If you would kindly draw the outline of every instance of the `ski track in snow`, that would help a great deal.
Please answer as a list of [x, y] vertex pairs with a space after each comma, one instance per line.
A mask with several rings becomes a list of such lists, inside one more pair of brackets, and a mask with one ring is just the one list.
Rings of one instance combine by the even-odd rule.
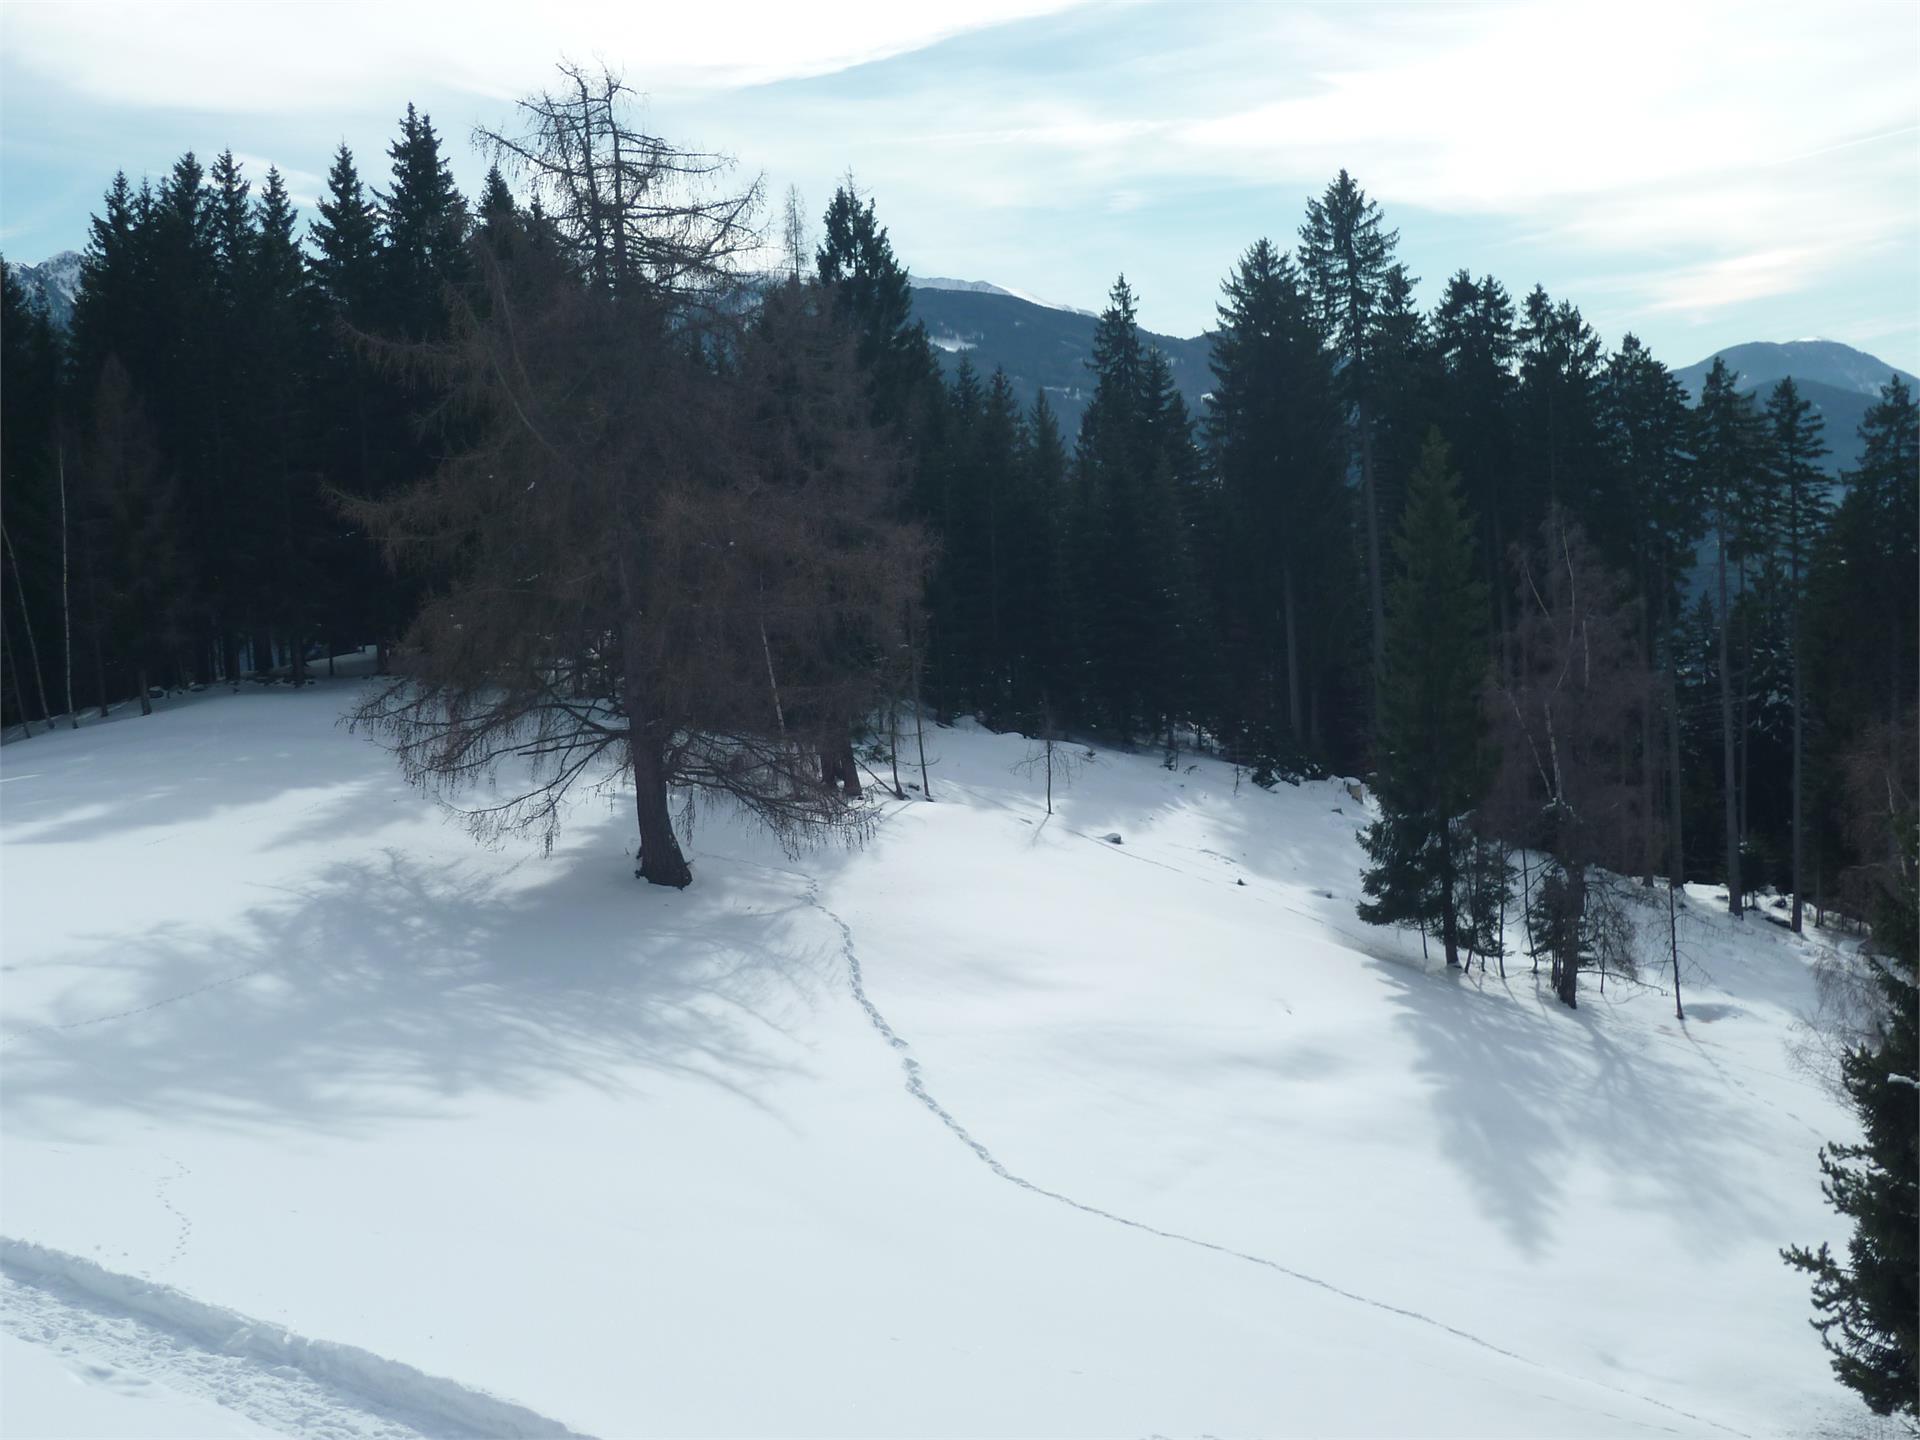
[[[999, 1178], [1033, 1194], [1120, 1226], [1265, 1268], [1341, 1298], [1439, 1331], [1470, 1345], [1540, 1372], [1594, 1387], [1729, 1434], [1751, 1437], [1749, 1432], [1606, 1381], [1561, 1370], [1421, 1312], [1352, 1291], [1272, 1259], [1184, 1233], [1166, 1229], [1093, 1205], [1042, 1185], [1012, 1171], [939, 1102], [925, 1084], [924, 1073], [907, 1040], [899, 1034], [869, 996], [850, 925], [822, 900], [818, 879], [799, 870], [724, 857], [739, 863], [801, 879], [806, 903], [828, 920], [839, 934], [851, 992], [875, 1032], [900, 1056], [908, 1092]], [[1634, 1425], [1630, 1418], [1602, 1410], [1607, 1418]], [[1176, 867], [1150, 861], [1181, 874]]]
[[201, 1302], [176, 1289], [112, 1272], [82, 1258], [0, 1235], [0, 1329], [51, 1350], [94, 1379], [122, 1389], [153, 1383], [218, 1404], [270, 1430], [314, 1440], [447, 1440], [457, 1437], [513, 1437], [517, 1440], [587, 1440], [570, 1429], [528, 1409], [352, 1346], [305, 1338], [274, 1324]]

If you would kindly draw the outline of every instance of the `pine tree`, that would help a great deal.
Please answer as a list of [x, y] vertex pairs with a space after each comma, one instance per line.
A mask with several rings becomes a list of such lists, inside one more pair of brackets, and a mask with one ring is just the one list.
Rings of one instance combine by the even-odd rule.
[[1475, 539], [1443, 441], [1434, 432], [1409, 483], [1407, 503], [1393, 547], [1399, 566], [1388, 609], [1388, 659], [1375, 787], [1381, 812], [1363, 837], [1370, 863], [1364, 874], [1360, 918], [1376, 924], [1411, 923], [1439, 933], [1448, 965], [1457, 967], [1463, 934], [1458, 893], [1469, 864], [1459, 823], [1483, 797], [1491, 774], [1481, 697], [1487, 662], [1484, 588], [1475, 575]]

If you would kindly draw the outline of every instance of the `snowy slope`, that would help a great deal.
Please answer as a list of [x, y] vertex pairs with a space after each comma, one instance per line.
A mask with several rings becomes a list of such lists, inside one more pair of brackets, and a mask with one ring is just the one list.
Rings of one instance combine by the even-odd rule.
[[15, 265], [11, 267], [26, 293], [29, 303], [45, 313], [57, 329], [70, 329], [75, 301], [79, 291], [84, 257], [78, 251], [62, 251], [35, 265]]
[[[93, 1364], [270, 1429], [312, 1434], [883, 1435], [1782, 1435], [1875, 1433], [1829, 1376], [1780, 1244], [1840, 1237], [1817, 1189], [1816, 1148], [1850, 1121], [1785, 1055], [1793, 1011], [1809, 1002], [1808, 948], [1761, 924], [1737, 938], [1700, 895], [1685, 909], [1690, 1024], [1660, 991], [1614, 984], [1572, 1014], [1543, 999], [1524, 970], [1465, 980], [1421, 963], [1419, 943], [1354, 919], [1359, 807], [1331, 782], [1261, 794], [1209, 761], [1182, 772], [1103, 752], [1046, 818], [1019, 739], [933, 731], [935, 803], [891, 803], [871, 846], [789, 859], [723, 815], [704, 815], [693, 840], [697, 885], [682, 894], [635, 885], [622, 797], [585, 802], [557, 853], [480, 849], [402, 786], [379, 750], [335, 725], [349, 683], [175, 702], [158, 714], [7, 745], [0, 765], [0, 1328], [42, 1363]], [[309, 1420], [289, 1425], [273, 1380], [303, 1388]], [[89, 1433], [41, 1413], [6, 1433]]]

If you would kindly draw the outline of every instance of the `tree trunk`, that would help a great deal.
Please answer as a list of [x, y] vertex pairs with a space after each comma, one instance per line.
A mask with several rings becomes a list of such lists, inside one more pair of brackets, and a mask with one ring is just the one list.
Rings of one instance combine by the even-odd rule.
[[1570, 1008], [1577, 1008], [1577, 979], [1580, 963], [1579, 945], [1580, 919], [1584, 915], [1585, 883], [1584, 876], [1578, 874], [1576, 868], [1563, 863], [1562, 869], [1566, 876], [1566, 913], [1557, 938], [1557, 947], [1560, 952], [1557, 967], [1557, 986], [1559, 999]]
[[[1640, 753], [1642, 805], [1643, 855], [1643, 884], [1650, 888], [1654, 883], [1657, 860], [1657, 832], [1656, 777], [1658, 769], [1653, 753], [1653, 704], [1650, 694], [1645, 694], [1640, 705], [1642, 736]], [[1643, 570], [1641, 617], [1641, 633], [1644, 663], [1650, 675], [1656, 662], [1652, 630], [1651, 607], [1646, 602]]]
[[675, 836], [669, 806], [668, 787], [661, 745], [649, 726], [636, 723], [628, 738], [629, 755], [634, 777], [640, 848], [637, 876], [655, 885], [685, 888], [693, 877]]
[[78, 715], [74, 704], [72, 674], [73, 669], [68, 510], [64, 468], [64, 448], [57, 449], [61, 526], [62, 577], [61, 581], [65, 660], [66, 706], [71, 729], [78, 729]]
[[1299, 744], [1304, 737], [1297, 640], [1295, 594], [1291, 563], [1283, 560], [1284, 619], [1287, 656], [1287, 670], [1289, 721], [1295, 743]]
[[905, 800], [905, 794], [899, 776], [898, 759], [898, 701], [890, 686], [888, 706], [889, 746], [893, 793], [896, 799]]
[[[51, 730], [51, 717], [40, 658], [26, 603], [26, 598], [17, 555], [3, 526], [0, 526], [0, 542], [3, 542], [15, 583], [23, 626], [26, 632], [30, 658], [41, 703], [43, 723]], [[24, 692], [21, 697], [23, 720], [26, 714]]]
[[17, 660], [16, 647], [0, 632], [0, 645], [4, 646], [9, 674], [18, 703], [25, 738], [32, 738], [34, 733], [31, 727], [31, 720], [26, 694], [21, 684]]
[[822, 762], [826, 772], [825, 778], [829, 789], [838, 781], [846, 798], [859, 799], [863, 793], [852, 741], [850, 735], [846, 739], [837, 741], [830, 757], [824, 756]]
[[1685, 885], [1685, 856], [1683, 826], [1684, 805], [1683, 800], [1679, 710], [1677, 698], [1676, 655], [1670, 604], [1663, 585], [1663, 627], [1665, 642], [1664, 686], [1669, 775], [1669, 889]]
[[1791, 845], [1791, 881], [1793, 892], [1790, 921], [1792, 932], [1803, 934], [1804, 887], [1803, 856], [1803, 734], [1802, 653], [1800, 619], [1800, 574], [1798, 538], [1796, 533], [1793, 551], [1790, 583], [1792, 668]]
[[924, 742], [924, 725], [921, 686], [921, 669], [918, 650], [909, 627], [908, 635], [909, 657], [919, 762], [922, 776], [921, 790], [924, 799], [932, 800]]
[[135, 666], [141, 715], [149, 717], [152, 713], [152, 707], [150, 693], [149, 674], [147, 666], [143, 660]]
[[89, 637], [95, 675], [96, 701], [100, 718], [104, 720], [109, 717], [109, 707], [101, 639], [101, 609], [97, 579], [96, 546], [88, 542], [83, 549]]
[[1385, 670], [1384, 629], [1384, 610], [1379, 512], [1375, 472], [1371, 418], [1364, 400], [1359, 407], [1362, 477], [1367, 529], [1369, 601], [1372, 624], [1372, 673], [1373, 695], [1372, 721], [1376, 732], [1380, 723], [1381, 694]]
[[1718, 545], [1717, 580], [1720, 611], [1718, 619], [1719, 686], [1723, 737], [1723, 804], [1726, 839], [1726, 872], [1729, 912], [1735, 920], [1743, 918], [1743, 894], [1741, 886], [1734, 730], [1731, 682], [1729, 620], [1726, 562], [1726, 535], [1723, 521], [1720, 529]]
[[1447, 967], [1460, 968], [1454, 877], [1454, 865], [1450, 835], [1443, 835], [1441, 845], [1441, 909], [1443, 946]]
[[1668, 898], [1669, 938], [1675, 999], [1676, 1019], [1684, 1023], [1685, 1018], [1681, 997], [1681, 983], [1677, 937], [1677, 899], [1674, 889], [1670, 884]]

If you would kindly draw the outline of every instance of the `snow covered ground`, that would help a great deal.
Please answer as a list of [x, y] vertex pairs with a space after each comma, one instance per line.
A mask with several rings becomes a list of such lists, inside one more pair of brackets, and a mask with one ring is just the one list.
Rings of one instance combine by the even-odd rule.
[[631, 809], [619, 794], [584, 802], [557, 850], [482, 849], [404, 785], [380, 750], [334, 723], [353, 682], [167, 701], [158, 712], [7, 745], [0, 762], [0, 1422], [7, 1435], [1776, 1435], [1880, 1433], [1829, 1373], [1780, 1245], [1842, 1236], [1818, 1189], [1818, 1144], [1853, 1133], [1848, 1114], [1788, 1061], [1791, 1020], [1810, 1003], [1809, 947], [1758, 921], [1738, 931], [1698, 893], [1682, 912], [1690, 1022], [1676, 1024], [1668, 990], [1615, 983], [1566, 1012], [1518, 965], [1464, 979], [1353, 916], [1361, 808], [1333, 782], [1258, 792], [1219, 764], [1100, 754], [1045, 815], [1023, 741], [962, 728], [930, 733], [936, 804], [891, 802], [870, 846], [791, 859], [726, 815], [701, 816], [690, 891], [643, 888], [630, 875]]

